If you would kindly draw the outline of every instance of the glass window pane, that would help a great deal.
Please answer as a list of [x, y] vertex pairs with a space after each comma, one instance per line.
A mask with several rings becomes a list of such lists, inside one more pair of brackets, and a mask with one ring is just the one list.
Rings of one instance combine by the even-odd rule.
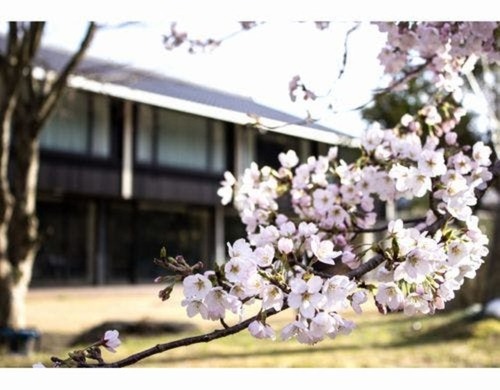
[[91, 151], [92, 156], [107, 157], [110, 155], [110, 113], [109, 98], [99, 95], [93, 95], [93, 129]]
[[224, 128], [224, 124], [219, 121], [214, 121], [212, 131], [213, 129], [212, 142], [212, 163], [211, 170], [214, 172], [223, 172], [226, 168], [226, 146]]
[[85, 93], [74, 90], [67, 90], [60, 103], [46, 125], [41, 136], [41, 144], [42, 148], [60, 151], [78, 153], [87, 153], [88, 117], [88, 101]]
[[[135, 269], [139, 281], [152, 281], [161, 271], [152, 260], [157, 257], [161, 247], [166, 247], [168, 255], [182, 254], [189, 264], [193, 264], [200, 260], [206, 262], [213, 258], [212, 254], [211, 243], [213, 239], [213, 233], [210, 227], [210, 214], [207, 208], [190, 207], [189, 209], [176, 210], [172, 209], [141, 209], [137, 211], [136, 223], [139, 227], [135, 239]], [[208, 263], [206, 268], [211, 267]]]
[[38, 215], [40, 222], [40, 231], [43, 238], [34, 269], [33, 281], [34, 285], [43, 285], [66, 284], [76, 281], [86, 281], [88, 271], [87, 260], [88, 254], [86, 245], [89, 238], [85, 229], [87, 217], [87, 207], [85, 202], [67, 200], [62, 202], [54, 202], [40, 201], [37, 205]]
[[300, 143], [298, 138], [288, 136], [280, 134], [267, 133], [263, 134], [258, 134], [257, 139], [256, 148], [257, 162], [260, 167], [266, 165], [276, 169], [280, 167], [278, 156], [282, 152], [286, 152], [291, 149], [299, 152]]
[[159, 111], [158, 126], [158, 164], [182, 168], [201, 170], [208, 170], [207, 157], [208, 153], [207, 136], [207, 119], [202, 117], [166, 110]]
[[140, 105], [138, 111], [136, 153], [136, 161], [143, 163], [151, 163], [153, 156], [152, 150], [153, 126], [153, 108], [150, 106]]

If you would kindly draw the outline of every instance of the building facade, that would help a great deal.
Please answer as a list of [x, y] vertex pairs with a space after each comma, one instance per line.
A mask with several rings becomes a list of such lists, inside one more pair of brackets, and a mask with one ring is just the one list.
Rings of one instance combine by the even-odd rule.
[[[151, 282], [161, 271], [152, 262], [164, 245], [170, 255], [182, 254], [190, 262], [204, 261], [209, 267], [215, 260], [225, 258], [225, 243], [242, 235], [244, 230], [232, 208], [222, 207], [216, 193], [225, 170], [240, 173], [252, 162], [274, 166], [278, 165], [277, 154], [292, 148], [303, 157], [324, 152], [332, 144], [348, 142], [346, 138], [325, 127], [293, 125], [299, 119], [255, 103], [250, 99], [135, 70], [124, 70], [116, 65], [88, 59], [71, 79], [68, 89], [57, 110], [42, 131], [38, 202], [37, 209], [40, 221], [41, 246], [34, 270], [33, 285], [129, 283]], [[44, 49], [41, 55], [44, 64], [49, 64], [47, 72], [60, 66], [64, 59], [64, 53]], [[271, 130], [262, 132], [252, 125], [256, 119]], [[99, 69], [98, 76], [90, 74], [89, 69]]]

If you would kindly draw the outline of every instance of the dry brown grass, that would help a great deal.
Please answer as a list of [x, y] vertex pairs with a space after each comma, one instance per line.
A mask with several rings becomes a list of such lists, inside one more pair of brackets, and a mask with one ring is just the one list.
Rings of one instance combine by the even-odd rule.
[[[245, 331], [233, 336], [206, 344], [198, 344], [168, 352], [143, 361], [139, 366], [160, 367], [500, 367], [500, 320], [467, 321], [462, 313], [451, 313], [422, 318], [407, 318], [401, 315], [381, 316], [371, 308], [361, 316], [351, 315], [359, 327], [349, 336], [340, 336], [333, 340], [327, 340], [315, 346], [301, 345], [293, 341], [288, 342], [255, 340]], [[196, 319], [188, 319], [180, 304], [181, 296], [180, 289], [176, 289], [170, 301], [162, 302], [156, 296], [159, 287], [155, 285], [139, 286], [112, 286], [93, 288], [34, 289], [30, 292], [28, 301], [29, 323], [42, 332], [42, 350], [30, 357], [0, 355], [0, 366], [27, 367], [37, 361], [47, 362], [52, 354], [63, 358], [70, 349], [68, 342], [84, 330], [107, 321], [119, 320], [136, 321], [157, 321], [173, 323], [193, 323], [198, 327], [198, 331], [175, 335], [167, 334], [153, 337], [133, 336], [122, 333], [123, 344], [116, 355], [106, 353], [105, 359], [115, 360], [155, 344], [212, 330], [221, 325]], [[278, 328], [288, 321], [292, 313], [286, 312], [270, 319]]]

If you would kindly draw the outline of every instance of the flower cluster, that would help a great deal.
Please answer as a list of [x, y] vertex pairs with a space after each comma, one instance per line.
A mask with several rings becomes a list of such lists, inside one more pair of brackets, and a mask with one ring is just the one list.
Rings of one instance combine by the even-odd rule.
[[[338, 158], [338, 148], [331, 148], [326, 156], [310, 157], [301, 165], [295, 151], [279, 154], [280, 169], [260, 168], [254, 163], [246, 170], [238, 182], [227, 172], [219, 194], [227, 204], [232, 198], [247, 231], [247, 237], [228, 244], [229, 259], [217, 274], [211, 271], [186, 277], [184, 281], [185, 304], [189, 316], [200, 314], [202, 318], [213, 320], [224, 319], [226, 310], [242, 316], [244, 304], [260, 301], [262, 316], [249, 325], [249, 330], [256, 338], [274, 338], [276, 332], [266, 321], [265, 312], [270, 309], [278, 311], [288, 308], [296, 310], [295, 320], [281, 329], [281, 338], [286, 339], [294, 337], [300, 342], [313, 343], [351, 330], [354, 324], [341, 316], [350, 306], [357, 314], [371, 293], [381, 312], [404, 310], [405, 314], [432, 313], [454, 297], [454, 293], [462, 284], [465, 277], [473, 277], [487, 252], [487, 238], [480, 230], [472, 208], [492, 175], [489, 170], [491, 149], [481, 142], [469, 147], [460, 147], [453, 129], [464, 112], [459, 108], [428, 105], [415, 116], [405, 115], [396, 128], [384, 130], [374, 125], [361, 139], [362, 155], [356, 162], [349, 164]], [[407, 228], [401, 219], [387, 223], [387, 235], [367, 248], [359, 244], [359, 235], [371, 231], [376, 221], [376, 204], [382, 201], [395, 201], [402, 198], [427, 198], [430, 210], [419, 224]], [[368, 253], [381, 259], [364, 278], [358, 270], [365, 265]]]
[[387, 73], [394, 75], [401, 72], [408, 73], [422, 65], [434, 74], [434, 82], [436, 86], [450, 92], [460, 87], [462, 80], [459, 75], [467, 59], [474, 56], [484, 55], [488, 63], [500, 62], [500, 50], [496, 37], [500, 28], [500, 23], [496, 22], [429, 22], [411, 23], [407, 22], [395, 23], [378, 23], [380, 31], [387, 33], [387, 44], [380, 54], [379, 58]]
[[[350, 165], [338, 157], [338, 148], [332, 147], [325, 156], [312, 156], [300, 164], [297, 154], [291, 150], [278, 156], [280, 167], [276, 169], [252, 163], [239, 180], [227, 171], [219, 193], [223, 204], [234, 203], [248, 235], [228, 245], [229, 260], [218, 271], [184, 277], [184, 302], [189, 316], [200, 314], [203, 319], [224, 320], [227, 310], [243, 318], [245, 305], [257, 302], [260, 307], [259, 315], [247, 327], [255, 338], [275, 338], [276, 331], [266, 320], [268, 314], [289, 308], [295, 311], [295, 318], [280, 331], [283, 339], [296, 338], [299, 342], [312, 344], [351, 330], [355, 324], [342, 316], [348, 308], [360, 314], [362, 305], [371, 295], [380, 312], [401, 311], [409, 315], [433, 313], [450, 300], [466, 278], [473, 278], [487, 253], [488, 239], [480, 230], [473, 210], [491, 178], [491, 149], [482, 142], [469, 146], [459, 146], [454, 129], [465, 111], [439, 93], [414, 115], [405, 114], [395, 128], [383, 129], [376, 123], [361, 137], [361, 156]], [[425, 23], [379, 23], [380, 29], [388, 33], [388, 44], [380, 56], [387, 72], [396, 77], [395, 85], [402, 85], [407, 78], [429, 69], [437, 90], [455, 92], [461, 83], [460, 72], [468, 57], [483, 55], [492, 62], [500, 59], [495, 35], [500, 31], [500, 23]], [[383, 226], [376, 226], [378, 209], [383, 202], [396, 202], [402, 198], [427, 200], [429, 212], [417, 221], [385, 221]], [[363, 240], [364, 233], [385, 232], [378, 241], [367, 243]], [[289, 87], [294, 94], [301, 85], [297, 76]]]

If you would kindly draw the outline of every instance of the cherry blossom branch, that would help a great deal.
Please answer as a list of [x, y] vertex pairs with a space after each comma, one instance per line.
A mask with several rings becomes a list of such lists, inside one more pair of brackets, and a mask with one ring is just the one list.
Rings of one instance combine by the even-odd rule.
[[[357, 234], [362, 233], [369, 233], [382, 232], [387, 230], [388, 226], [388, 224], [384, 224], [384, 225], [377, 227], [372, 228], [356, 229], [353, 232]], [[425, 217], [420, 217], [416, 218], [413, 218], [402, 220], [403, 224], [411, 224], [411, 223], [415, 224], [420, 223], [425, 221]]]
[[[377, 254], [369, 260], [350, 272], [348, 272], [347, 276], [352, 279], [358, 279], [362, 276], [376, 268], [386, 260], [384, 256]], [[432, 234], [446, 224], [446, 223], [450, 218], [449, 214], [439, 217], [435, 222], [430, 225], [426, 225], [417, 229], [422, 232], [427, 231]]]
[[[292, 101], [296, 101], [297, 97], [296, 94], [299, 90], [303, 95], [303, 100], [315, 100], [319, 98], [324, 99], [331, 95], [334, 88], [335, 83], [339, 81], [342, 77], [345, 72], [346, 67], [347, 63], [348, 53], [348, 42], [351, 34], [359, 28], [360, 23], [355, 23], [355, 25], [349, 29], [346, 33], [344, 38], [342, 58], [340, 67], [337, 75], [332, 84], [326, 93], [319, 95], [315, 92], [308, 88], [302, 81], [300, 75], [294, 76], [289, 83], [289, 96]], [[321, 29], [325, 29], [320, 27], [319, 27]]]
[[188, 33], [178, 31], [177, 27], [177, 23], [173, 22], [170, 27], [170, 34], [163, 34], [163, 41], [164, 47], [168, 50], [172, 50], [181, 46], [186, 42], [189, 46], [188, 53], [196, 53], [196, 49], [204, 50], [208, 48], [214, 49], [219, 46], [222, 42], [231, 38], [241, 33], [254, 28], [259, 25], [263, 24], [265, 22], [257, 22], [244, 21], [240, 22], [241, 29], [234, 31], [223, 37], [216, 39], [214, 38], [196, 39], [189, 37]]
[[432, 59], [428, 59], [427, 61], [411, 70], [405, 73], [404, 76], [394, 82], [388, 86], [384, 88], [374, 90], [372, 95], [369, 100], [357, 106], [340, 111], [332, 110], [333, 113], [347, 112], [358, 111], [363, 109], [376, 100], [376, 98], [382, 95], [390, 93], [394, 91], [399, 87], [417, 76], [426, 69], [428, 65], [432, 62]]
[[[335, 79], [334, 84], [339, 81], [340, 81], [344, 74], [346, 69], [347, 64], [348, 52], [348, 42], [351, 35], [354, 31], [358, 30], [361, 24], [357, 23], [347, 31], [344, 38], [343, 50], [341, 66]], [[326, 94], [322, 96], [314, 95], [317, 97], [324, 98], [329, 96], [335, 87], [332, 85]]]
[[121, 360], [111, 363], [102, 363], [92, 364], [82, 363], [77, 367], [88, 368], [120, 368], [132, 365], [148, 357], [174, 349], [200, 343], [205, 343], [232, 335], [240, 332], [248, 327], [250, 323], [259, 319], [264, 315], [266, 317], [270, 317], [289, 308], [285, 305], [279, 312], [274, 309], [270, 309], [251, 317], [246, 320], [232, 326], [223, 329], [219, 329], [209, 333], [197, 336], [189, 337], [161, 344], [158, 344], [152, 347], [131, 355]]
[[377, 254], [369, 260], [361, 265], [355, 269], [347, 273], [347, 276], [352, 279], [358, 279], [358, 281], [360, 277], [373, 270], [383, 263], [386, 260], [383, 255]]

